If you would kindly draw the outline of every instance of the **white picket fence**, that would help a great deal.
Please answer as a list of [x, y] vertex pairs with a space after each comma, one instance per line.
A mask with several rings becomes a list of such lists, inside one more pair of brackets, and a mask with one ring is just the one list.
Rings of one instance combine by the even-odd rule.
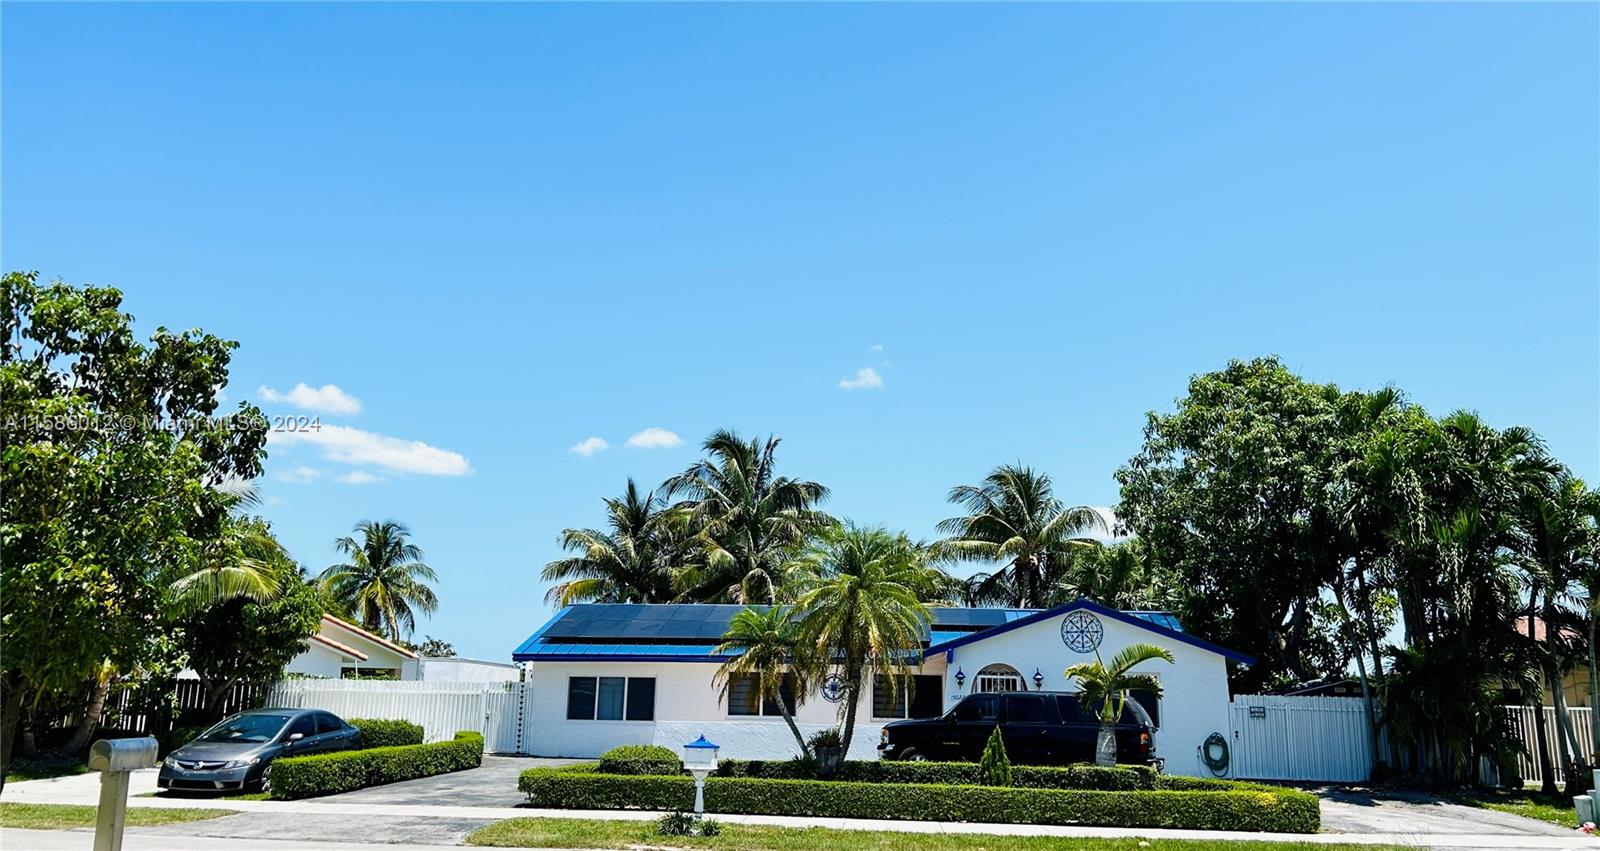
[[1361, 698], [1242, 695], [1233, 697], [1231, 712], [1232, 733], [1228, 776], [1241, 779], [1331, 782], [1364, 782], [1370, 778], [1372, 770], [1371, 748], [1364, 702]]
[[[1557, 727], [1555, 706], [1505, 706], [1504, 710], [1526, 750], [1518, 759], [1521, 776], [1526, 780], [1537, 781], [1540, 776], [1542, 760], [1538, 751], [1535, 723], [1536, 715], [1541, 715], [1546, 731], [1548, 745], [1553, 757], [1556, 782], [1564, 784], [1566, 780], [1562, 768], [1565, 762], [1560, 756], [1565, 742]], [[1595, 751], [1591, 719], [1592, 709], [1584, 707], [1567, 707], [1578, 748], [1577, 757], [1585, 761]]]
[[518, 753], [522, 748], [521, 730], [527, 685], [517, 682], [459, 682], [296, 679], [276, 682], [267, 699], [265, 706], [326, 709], [344, 718], [370, 718], [403, 719], [423, 726], [426, 741], [446, 741], [460, 730], [471, 730], [484, 734], [486, 750], [492, 753]]

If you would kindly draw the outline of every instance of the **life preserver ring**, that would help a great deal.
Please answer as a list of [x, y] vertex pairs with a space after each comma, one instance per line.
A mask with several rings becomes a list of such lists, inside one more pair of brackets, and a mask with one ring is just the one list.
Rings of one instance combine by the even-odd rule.
[[1222, 734], [1215, 732], [1209, 735], [1203, 745], [1199, 748], [1201, 760], [1214, 775], [1221, 776], [1225, 774], [1229, 764], [1230, 756], [1229, 742]]

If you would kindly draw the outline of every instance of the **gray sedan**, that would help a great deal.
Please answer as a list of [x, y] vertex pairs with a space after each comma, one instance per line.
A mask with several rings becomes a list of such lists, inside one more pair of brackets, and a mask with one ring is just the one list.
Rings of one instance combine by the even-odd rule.
[[268, 791], [271, 783], [272, 760], [279, 756], [297, 756], [356, 747], [360, 731], [333, 714], [322, 710], [292, 709], [258, 709], [231, 716], [165, 757], [157, 782], [162, 789], [192, 791]]

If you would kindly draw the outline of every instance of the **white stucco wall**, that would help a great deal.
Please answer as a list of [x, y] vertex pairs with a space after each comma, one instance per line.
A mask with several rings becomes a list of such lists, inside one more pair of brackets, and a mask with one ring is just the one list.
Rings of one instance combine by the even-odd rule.
[[455, 657], [449, 658], [424, 658], [419, 661], [419, 679], [424, 681], [445, 682], [514, 682], [520, 679], [520, 670], [516, 665]]
[[[1198, 748], [1212, 731], [1229, 735], [1229, 698], [1225, 658], [1214, 652], [1160, 636], [1151, 631], [1105, 617], [1099, 617], [1105, 633], [1098, 653], [1108, 662], [1121, 648], [1134, 643], [1151, 643], [1172, 651], [1176, 662], [1149, 661], [1135, 670], [1159, 675], [1165, 692], [1161, 702], [1161, 725], [1154, 738], [1158, 756], [1165, 758], [1167, 773], [1212, 777], [1200, 760]], [[1032, 678], [1036, 669], [1044, 676], [1043, 691], [1076, 691], [1062, 674], [1069, 665], [1094, 661], [1094, 654], [1078, 653], [1066, 647], [1059, 634], [1064, 614], [1003, 633], [955, 649], [946, 674], [946, 707], [952, 706], [973, 689], [977, 672], [991, 664], [1007, 664], [1022, 674], [1030, 691], [1034, 689]], [[956, 686], [953, 674], [959, 669], [966, 674], [965, 691]]]
[[[745, 759], [784, 759], [797, 755], [794, 738], [781, 716], [731, 717], [712, 680], [718, 665], [710, 662], [536, 662], [529, 665], [532, 687], [532, 751], [541, 756], [593, 757], [618, 744], [656, 744], [676, 749], [702, 735], [721, 746], [723, 757]], [[607, 721], [570, 721], [566, 719], [567, 680], [573, 676], [615, 676], [654, 677], [656, 681], [655, 722]], [[849, 759], [875, 759], [882, 721], [871, 717], [871, 693], [862, 696]], [[813, 694], [799, 706], [795, 720], [805, 737], [836, 725], [839, 706]]]
[[336, 678], [341, 677], [341, 654], [324, 644], [312, 640], [308, 645], [308, 649], [295, 657], [285, 668], [285, 672], [317, 677]]

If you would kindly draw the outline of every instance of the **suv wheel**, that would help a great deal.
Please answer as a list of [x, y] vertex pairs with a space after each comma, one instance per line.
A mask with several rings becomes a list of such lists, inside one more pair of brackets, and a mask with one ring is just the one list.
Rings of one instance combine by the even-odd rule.
[[903, 760], [913, 762], [925, 762], [929, 761], [927, 757], [914, 749], [908, 749], [902, 758]]

